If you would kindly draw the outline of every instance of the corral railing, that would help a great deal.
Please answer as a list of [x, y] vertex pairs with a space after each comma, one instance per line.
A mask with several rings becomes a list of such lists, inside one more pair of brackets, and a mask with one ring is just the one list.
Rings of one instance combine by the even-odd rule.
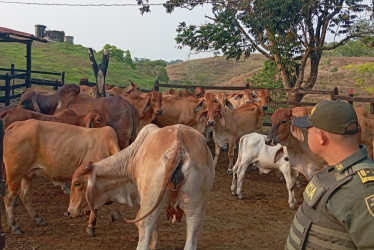
[[[0, 103], [4, 103], [6, 106], [10, 104], [11, 100], [16, 99], [21, 97], [21, 91], [15, 91], [18, 89], [31, 87], [33, 85], [41, 85], [52, 86], [56, 90], [65, 83], [65, 72], [61, 72], [59, 73], [55, 72], [37, 71], [31, 71], [31, 75], [32, 74], [45, 77], [43, 79], [39, 78], [33, 78], [32, 75], [29, 77], [26, 70], [19, 69], [15, 69], [13, 63], [10, 68], [0, 68]], [[54, 76], [58, 76], [58, 78], [50, 79]]]

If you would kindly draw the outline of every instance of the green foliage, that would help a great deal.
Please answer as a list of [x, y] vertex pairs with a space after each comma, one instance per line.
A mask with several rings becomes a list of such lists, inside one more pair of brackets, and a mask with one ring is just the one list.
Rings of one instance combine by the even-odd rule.
[[128, 50], [124, 51], [121, 49], [120, 49], [113, 45], [107, 44], [106, 44], [103, 49], [103, 50], [98, 51], [98, 54], [102, 55], [104, 50], [105, 49], [109, 50], [110, 54], [109, 53], [110, 58], [113, 58], [119, 62], [123, 62], [128, 65], [133, 69], [137, 68], [136, 67], [132, 60], [130, 51]]
[[[65, 72], [65, 83], [73, 83], [78, 84], [81, 78], [88, 78], [91, 83], [96, 81], [91, 65], [88, 54], [88, 48], [78, 45], [74, 45], [67, 43], [46, 43], [34, 42], [32, 45], [32, 71]], [[128, 79], [130, 79], [136, 84], [145, 89], [151, 89], [156, 79], [136, 69], [132, 68], [123, 62], [119, 62], [116, 60], [110, 60], [106, 77], [106, 83], [123, 86], [128, 86]], [[10, 68], [10, 64], [14, 64], [16, 69], [26, 69], [26, 64], [25, 58], [26, 52], [26, 45], [17, 43], [0, 43], [0, 68]], [[40, 75], [33, 73], [31, 77], [49, 80], [56, 80], [59, 76], [47, 75]], [[94, 51], [94, 55], [97, 61], [100, 62], [102, 54], [99, 54]]]
[[351, 64], [349, 65], [341, 67], [357, 74], [353, 77], [353, 81], [354, 80], [356, 85], [361, 86], [365, 86], [365, 88], [364, 89], [370, 92], [372, 92], [373, 86], [372, 79], [373, 81], [374, 73], [374, 63], [369, 62], [364, 64], [354, 65]]
[[273, 62], [266, 60], [261, 71], [253, 76], [252, 78], [248, 78], [247, 80], [250, 84], [253, 87], [270, 88], [274, 88], [283, 89], [283, 87], [282, 80], [278, 77], [278, 71], [274, 62]]
[[[308, 87], [313, 87], [316, 82], [318, 72], [317, 70], [323, 50], [330, 49], [330, 47], [325, 47], [325, 39], [329, 34], [340, 35], [341, 40], [372, 35], [374, 31], [370, 20], [364, 25], [356, 25], [362, 19], [358, 14], [367, 10], [368, 5], [362, 0], [352, 0], [339, 1], [327, 0], [320, 3], [313, 0], [261, 0], [213, 1], [203, 0], [173, 0], [171, 5], [165, 5], [166, 10], [170, 13], [176, 8], [186, 8], [191, 10], [197, 6], [209, 2], [212, 7], [212, 16], [207, 18], [208, 22], [202, 25], [187, 24], [183, 21], [178, 25], [176, 41], [181, 47], [187, 46], [196, 51], [221, 51], [226, 58], [234, 58], [238, 60], [243, 57], [248, 57], [256, 50], [271, 60], [277, 63], [278, 69], [282, 71], [285, 87], [290, 88], [298, 86], [304, 78], [304, 74], [308, 74]], [[308, 58], [312, 66], [309, 73], [302, 69], [306, 69], [306, 60], [301, 59]], [[143, 11], [148, 12], [150, 7], [145, 3]]]
[[153, 61], [149, 59], [139, 58], [135, 58], [135, 65], [137, 65], [137, 68], [146, 74], [152, 76], [158, 80], [168, 82], [169, 78], [166, 70], [167, 62], [163, 60], [157, 60]]
[[364, 43], [362, 40], [352, 40], [350, 41], [349, 41], [345, 44], [333, 50], [325, 51], [324, 50], [323, 55], [330, 56], [340, 56], [353, 57], [370, 56], [374, 56], [374, 49], [372, 48], [368, 48]]

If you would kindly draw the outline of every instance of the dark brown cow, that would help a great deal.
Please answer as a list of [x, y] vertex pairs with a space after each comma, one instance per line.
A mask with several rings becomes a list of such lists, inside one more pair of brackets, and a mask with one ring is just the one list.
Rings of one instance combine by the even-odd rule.
[[50, 115], [54, 113], [59, 103], [59, 100], [65, 95], [69, 93], [80, 94], [80, 89], [78, 85], [72, 84], [65, 84], [55, 93], [51, 95], [43, 95], [39, 94], [34, 91], [28, 91], [22, 94], [20, 101], [18, 105], [25, 109], [35, 111], [41, 113]]
[[137, 110], [126, 100], [118, 96], [113, 96], [97, 98], [93, 98], [86, 96], [71, 93], [64, 96], [61, 100], [61, 104], [59, 108], [60, 110], [67, 108], [71, 109], [79, 115], [84, 115], [96, 110], [104, 116], [108, 126], [111, 126], [115, 131], [118, 137], [119, 145], [122, 150], [129, 145], [136, 137], [138, 132], [139, 116]]

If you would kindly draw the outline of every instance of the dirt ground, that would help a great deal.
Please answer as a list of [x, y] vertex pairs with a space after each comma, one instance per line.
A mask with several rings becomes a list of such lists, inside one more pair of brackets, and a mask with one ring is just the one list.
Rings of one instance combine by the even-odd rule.
[[[281, 183], [275, 172], [265, 175], [260, 175], [257, 170], [248, 171], [243, 186], [243, 192], [244, 196], [242, 200], [232, 195], [230, 189], [232, 177], [226, 174], [227, 164], [228, 164], [227, 153], [221, 153], [211, 193], [203, 229], [198, 245], [198, 249], [283, 249], [295, 211], [290, 209], [287, 202], [287, 192], [285, 183]], [[73, 219], [64, 217], [63, 213], [67, 210], [69, 199], [68, 195], [63, 194], [59, 187], [55, 186], [47, 179], [39, 177], [34, 181], [32, 201], [40, 216], [44, 217], [48, 221], [48, 226], [36, 226], [31, 220], [21, 202], [16, 208], [16, 218], [24, 233], [20, 236], [11, 234], [6, 224], [3, 208], [1, 216], [2, 227], [6, 234], [6, 249], [31, 249], [35, 250], [48, 249], [136, 249], [138, 238], [137, 228], [134, 224], [126, 225], [118, 222], [112, 223], [110, 219], [110, 210], [114, 207], [119, 208], [126, 217], [134, 218], [136, 209], [113, 204], [99, 209], [96, 230], [96, 237], [90, 238], [85, 232], [87, 218], [82, 217]], [[159, 222], [161, 249], [183, 249], [184, 245], [186, 224], [184, 219], [179, 223], [174, 224], [166, 219], [166, 211], [165, 216], [161, 216]], [[304, 186], [296, 189], [297, 199], [302, 202], [302, 192], [306, 184], [304, 178], [299, 178]]]

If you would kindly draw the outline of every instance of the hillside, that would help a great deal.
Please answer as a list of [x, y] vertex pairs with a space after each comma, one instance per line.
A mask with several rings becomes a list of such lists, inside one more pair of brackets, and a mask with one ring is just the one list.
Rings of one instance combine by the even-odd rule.
[[[78, 45], [74, 45], [66, 43], [46, 43], [34, 42], [32, 45], [32, 70], [37, 71], [60, 72], [65, 71], [65, 83], [74, 83], [78, 84], [81, 78], [88, 78], [90, 82], [95, 82], [95, 77], [93, 72], [88, 54], [88, 48]], [[110, 58], [109, 66], [106, 77], [106, 82], [112, 84], [126, 86], [129, 84], [129, 79], [143, 88], [152, 88], [155, 79], [137, 70], [133, 70], [127, 65]], [[10, 68], [10, 64], [14, 64], [16, 69], [25, 69], [26, 67], [25, 57], [26, 53], [26, 46], [18, 43], [0, 43], [0, 68]], [[95, 54], [95, 60], [99, 65], [103, 56]], [[39, 76], [33, 74], [34, 78]]]
[[[244, 86], [247, 82], [248, 77], [251, 77], [262, 69], [265, 57], [259, 54], [253, 54], [249, 58], [236, 61], [232, 59], [228, 60], [223, 56], [187, 61], [170, 65], [166, 68], [170, 79], [169, 83], [178, 84], [190, 84], [208, 86], [216, 85], [227, 86]], [[95, 80], [88, 55], [88, 49], [80, 45], [73, 45], [66, 43], [45, 43], [34, 42], [32, 46], [32, 70], [59, 72], [65, 71], [66, 77], [66, 83], [74, 83], [78, 84], [81, 78], [87, 78], [93, 83]], [[368, 62], [374, 63], [374, 57], [323, 57], [320, 64], [318, 80], [315, 89], [324, 90], [331, 90], [336, 86], [341, 94], [347, 94], [349, 89], [353, 88], [356, 96], [370, 96], [374, 89], [374, 81], [365, 82], [364, 86], [355, 85], [354, 77], [358, 75], [341, 67], [351, 64], [362, 64]], [[124, 86], [128, 85], [130, 79], [144, 89], [152, 89], [155, 79], [138, 70], [133, 70], [127, 65], [110, 59], [106, 82], [112, 84]], [[25, 69], [25, 62], [26, 46], [16, 43], [0, 43], [0, 68], [9, 68], [12, 63], [18, 68]], [[95, 59], [99, 64], [101, 61], [101, 55], [95, 54]]]
[[[247, 58], [236, 62], [232, 60], [227, 61], [224, 57], [216, 57], [189, 61], [167, 66], [168, 74], [171, 82], [176, 83], [181, 83], [195, 79], [197, 82], [201, 82], [205, 85], [238, 86], [243, 86], [247, 83], [247, 79], [262, 69], [265, 57], [261, 55], [255, 54]], [[317, 83], [314, 89], [319, 90], [331, 90], [337, 87], [341, 95], [348, 95], [348, 90], [352, 88], [354, 90], [355, 96], [366, 97], [370, 96], [374, 88], [374, 81], [366, 81], [362, 87], [355, 84], [354, 78], [357, 74], [342, 67], [351, 64], [363, 64], [369, 62], [374, 63], [374, 57], [323, 57], [320, 64]]]

